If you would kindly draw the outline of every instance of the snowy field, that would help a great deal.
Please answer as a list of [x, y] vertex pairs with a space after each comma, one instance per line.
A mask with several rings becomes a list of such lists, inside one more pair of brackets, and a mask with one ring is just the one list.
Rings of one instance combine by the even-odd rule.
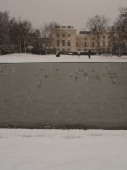
[[[0, 129], [0, 170], [85, 170], [127, 170], [127, 131], [114, 131], [92, 130], [40, 130], [6, 129]], [[25, 54], [11, 54], [13, 55], [0, 56], [0, 63], [13, 63], [36, 62], [127, 62], [127, 56], [120, 57], [102, 56], [91, 56], [90, 61], [87, 56], [80, 56], [78, 59], [78, 56], [62, 56], [58, 58], [52, 55], [48, 56], [41, 56]]]
[[6, 55], [0, 56], [0, 63], [18, 63], [35, 62], [127, 62], [127, 56], [123, 56], [121, 57], [105, 55], [106, 56], [91, 56], [91, 59], [89, 59], [87, 55], [82, 55], [78, 57], [79, 56], [73, 55], [62, 55], [59, 57], [54, 56], [56, 55], [41, 55], [25, 54], [13, 54], [9, 55]]
[[80, 130], [40, 130], [4, 129], [0, 129], [0, 169], [3, 170], [85, 170], [83, 169], [90, 170], [127, 170], [127, 131], [114, 131], [92, 130], [86, 130], [88, 131]]

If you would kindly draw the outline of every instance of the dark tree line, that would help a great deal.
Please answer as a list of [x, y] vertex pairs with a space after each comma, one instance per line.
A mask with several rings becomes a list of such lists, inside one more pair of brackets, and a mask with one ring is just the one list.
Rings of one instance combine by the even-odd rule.
[[6, 11], [4, 12], [0, 12], [0, 49], [3, 50], [3, 51], [11, 48], [18, 52], [25, 52], [26, 50], [28, 38], [30, 36], [34, 36], [36, 37], [38, 32], [32, 28], [32, 23], [26, 20], [20, 20], [20, 17], [17, 21], [15, 18], [12, 18], [10, 17], [8, 12]]
[[92, 18], [89, 19], [87, 23], [87, 26], [93, 35], [95, 35], [96, 42], [97, 46], [97, 50], [101, 49], [100, 48], [100, 43], [99, 45], [100, 40], [100, 37], [102, 33], [108, 29], [108, 30], [110, 37], [110, 45], [112, 49], [112, 51], [116, 51], [122, 53], [123, 51], [127, 53], [127, 8], [125, 8], [121, 7], [120, 9], [119, 7], [119, 14], [115, 21], [114, 21], [113, 25], [109, 27], [109, 19], [104, 16], [101, 16], [97, 15]]
[[[5, 11], [4, 12], [0, 12], [0, 52], [6, 50], [4, 49], [13, 48], [11, 49], [15, 51], [13, 52], [26, 52], [26, 49], [29, 44], [28, 41], [30, 37], [34, 38], [40, 38], [41, 44], [42, 44], [42, 48], [46, 49], [48, 47], [52, 47], [50, 46], [54, 43], [53, 40], [53, 34], [57, 34], [57, 32], [53, 32], [52, 30], [56, 31], [53, 28], [60, 24], [53, 22], [46, 24], [45, 24], [39, 29], [33, 29], [32, 23], [26, 20], [23, 20], [10, 17], [9, 12]], [[115, 21], [114, 22], [110, 30], [111, 44], [113, 50], [117, 49], [120, 50], [127, 50], [127, 22], [127, 8], [120, 8], [119, 10], [119, 14]], [[97, 50], [99, 50], [99, 46], [100, 36], [108, 25], [108, 21], [109, 21], [105, 16], [101, 16], [97, 15], [89, 19], [87, 25], [89, 29], [95, 37], [97, 45]], [[39, 47], [39, 44], [34, 44]]]
[[94, 36], [96, 41], [96, 49], [99, 54], [100, 48], [100, 41], [101, 35], [105, 30], [108, 26], [108, 18], [104, 17], [106, 16], [101, 16], [97, 15], [93, 17], [94, 18], [89, 19], [88, 23], [87, 21], [87, 26], [91, 32]]
[[111, 30], [112, 46], [113, 50], [115, 51], [117, 50], [120, 56], [125, 50], [127, 53], [127, 8], [119, 8], [119, 15], [114, 23], [114, 24]]

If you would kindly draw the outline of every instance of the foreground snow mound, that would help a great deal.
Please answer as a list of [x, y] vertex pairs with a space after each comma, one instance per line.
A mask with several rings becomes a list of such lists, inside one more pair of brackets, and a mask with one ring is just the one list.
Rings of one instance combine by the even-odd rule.
[[89, 59], [87, 55], [83, 55], [78, 57], [79, 56], [73, 55], [60, 55], [60, 57], [56, 57], [55, 55], [42, 55], [26, 54], [16, 54], [18, 53], [14, 54], [0, 56], [0, 63], [18, 63], [35, 62], [127, 62], [127, 56], [118, 57], [116, 56], [108, 56], [110, 55], [104, 56], [98, 56], [100, 55], [91, 56], [91, 59]]
[[80, 130], [28, 130], [16, 129], [18, 130], [12, 129], [0, 129], [0, 149], [1, 153], [0, 160], [0, 169], [5, 170], [77, 170], [81, 170], [85, 169], [90, 170], [97, 170], [101, 169], [106, 170], [127, 170], [127, 131], [114, 131], [92, 130], [86, 130], [88, 131]]

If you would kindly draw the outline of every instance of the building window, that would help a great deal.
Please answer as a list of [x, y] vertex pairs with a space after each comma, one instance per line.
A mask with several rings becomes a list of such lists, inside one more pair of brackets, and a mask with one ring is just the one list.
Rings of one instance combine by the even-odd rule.
[[69, 40], [68, 42], [68, 46], [71, 46], [71, 42]]
[[92, 47], [94, 47], [94, 42], [92, 42]]
[[57, 37], [59, 37], [59, 34], [57, 34]]
[[70, 34], [68, 34], [68, 37], [70, 37]]
[[57, 41], [57, 45], [58, 47], [60, 43], [58, 39]]
[[65, 40], [62, 40], [62, 46], [65, 46]]
[[87, 47], [87, 42], [84, 42], [84, 47]]
[[105, 39], [105, 36], [103, 36], [103, 39]]
[[65, 37], [65, 34], [62, 34], [63, 37]]
[[103, 47], [105, 47], [105, 41], [103, 41]]
[[60, 26], [55, 26], [55, 28], [60, 28]]
[[73, 28], [71, 26], [67, 26], [67, 28]]
[[76, 45], [78, 48], [79, 45], [77, 41]]

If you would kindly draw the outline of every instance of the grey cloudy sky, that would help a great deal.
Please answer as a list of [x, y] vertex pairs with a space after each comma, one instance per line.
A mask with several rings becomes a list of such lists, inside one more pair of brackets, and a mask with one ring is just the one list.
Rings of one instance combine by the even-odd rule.
[[80, 29], [84, 28], [86, 24], [87, 20], [95, 15], [104, 15], [111, 20], [109, 22], [113, 22], [118, 15], [118, 8], [121, 7], [127, 7], [127, 0], [0, 0], [0, 11], [5, 11], [5, 10], [9, 11], [11, 16], [14, 17], [18, 18], [20, 16], [21, 20], [26, 19], [32, 22], [33, 26], [35, 27], [39, 27], [45, 23], [47, 23], [51, 21], [55, 21], [61, 24], [67, 24], [75, 26], [75, 28]]

